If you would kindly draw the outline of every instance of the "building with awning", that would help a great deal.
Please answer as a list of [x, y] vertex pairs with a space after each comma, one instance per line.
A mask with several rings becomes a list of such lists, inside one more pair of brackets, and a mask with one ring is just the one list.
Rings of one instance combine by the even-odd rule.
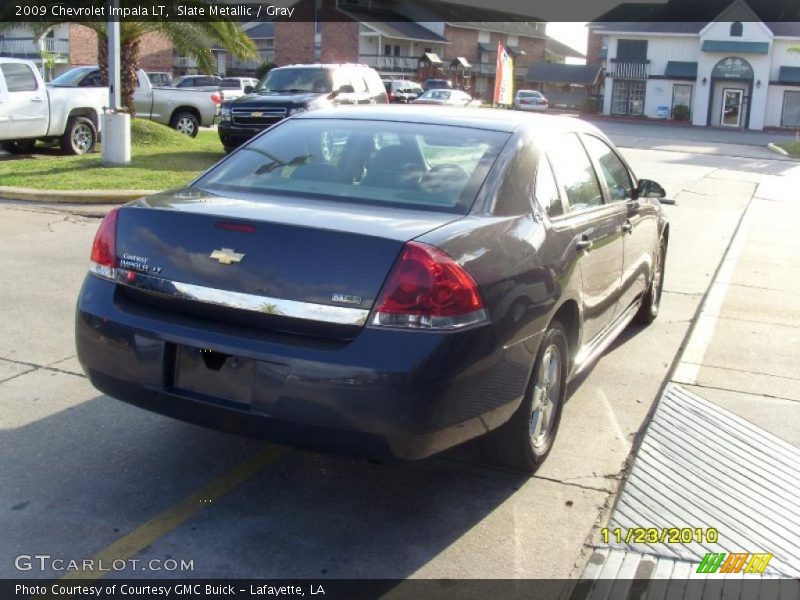
[[626, 22], [615, 21], [613, 11], [589, 25], [590, 33], [588, 62], [604, 68], [603, 113], [613, 115], [629, 115], [663, 119], [688, 117], [694, 125], [758, 130], [768, 127], [800, 128], [800, 55], [794, 50], [800, 46], [800, 22], [772, 22], [758, 17], [764, 5], [755, 1], [733, 0], [705, 0], [697, 5], [698, 22], [669, 21], [670, 3], [649, 8], [648, 21]]
[[583, 106], [585, 99], [599, 94], [603, 80], [603, 69], [594, 65], [574, 65], [570, 64], [541, 62], [533, 65], [525, 76], [524, 80], [527, 88], [539, 90], [544, 93], [551, 106], [560, 108], [579, 109]]

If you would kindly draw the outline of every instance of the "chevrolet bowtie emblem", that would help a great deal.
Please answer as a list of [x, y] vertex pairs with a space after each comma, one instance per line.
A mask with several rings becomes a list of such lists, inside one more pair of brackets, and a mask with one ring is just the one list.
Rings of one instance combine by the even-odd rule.
[[253, 117], [261, 117], [263, 114], [263, 112], [251, 112], [250, 116]]
[[245, 255], [242, 253], [236, 253], [233, 249], [223, 248], [215, 250], [210, 254], [209, 258], [219, 261], [222, 264], [228, 265], [241, 262]]

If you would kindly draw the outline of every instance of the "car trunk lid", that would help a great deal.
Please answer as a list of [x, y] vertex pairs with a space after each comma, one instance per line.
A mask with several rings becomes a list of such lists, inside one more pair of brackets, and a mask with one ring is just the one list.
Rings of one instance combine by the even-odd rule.
[[121, 209], [117, 229], [117, 250], [120, 280], [136, 299], [182, 311], [197, 312], [223, 320], [242, 321], [271, 329], [335, 337], [352, 337], [363, 326], [383, 283], [405, 242], [461, 217], [457, 214], [370, 206], [341, 202], [279, 197], [224, 197], [189, 187], [180, 191], [147, 197]]

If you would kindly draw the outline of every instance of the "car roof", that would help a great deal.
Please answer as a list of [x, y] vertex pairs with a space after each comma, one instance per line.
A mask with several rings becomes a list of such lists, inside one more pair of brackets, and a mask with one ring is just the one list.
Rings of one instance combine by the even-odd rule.
[[296, 64], [292, 64], [276, 67], [272, 70], [291, 68], [323, 69], [332, 69], [345, 67], [370, 68], [369, 65], [358, 63], [315, 63], [311, 64], [305, 63], [298, 63]]
[[334, 119], [376, 121], [395, 121], [424, 124], [453, 126], [497, 131], [511, 133], [521, 126], [530, 125], [556, 133], [582, 131], [602, 134], [596, 127], [578, 118], [561, 116], [532, 114], [520, 111], [474, 107], [466, 108], [449, 108], [444, 112], [441, 107], [436, 107], [414, 104], [406, 106], [398, 105], [349, 107], [341, 106], [331, 109], [323, 109], [303, 113], [292, 118], [301, 119]]

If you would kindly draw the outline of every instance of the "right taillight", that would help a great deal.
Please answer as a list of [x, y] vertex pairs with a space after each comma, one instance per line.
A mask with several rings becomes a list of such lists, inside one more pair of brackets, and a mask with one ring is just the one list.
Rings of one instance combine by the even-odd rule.
[[484, 303], [477, 285], [470, 275], [448, 255], [431, 245], [408, 241], [392, 270], [376, 305], [372, 324], [377, 326], [422, 329], [450, 329], [463, 327], [486, 321], [487, 317]]
[[116, 233], [119, 209], [115, 208], [108, 213], [103, 219], [96, 233], [93, 243], [90, 258], [90, 272], [105, 278], [114, 279], [116, 274], [117, 261], [116, 248]]

